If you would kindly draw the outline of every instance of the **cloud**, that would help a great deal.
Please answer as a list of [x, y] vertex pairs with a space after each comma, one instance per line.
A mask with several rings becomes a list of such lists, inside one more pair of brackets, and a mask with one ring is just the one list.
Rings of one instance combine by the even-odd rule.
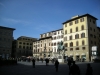
[[0, 1], [0, 6], [4, 7], [5, 8], [7, 7], [2, 3]]
[[19, 23], [21, 23], [23, 25], [30, 25], [31, 23], [32, 22], [21, 20], [9, 18], [3, 18], [4, 21], [11, 23], [16, 23], [14, 24]]

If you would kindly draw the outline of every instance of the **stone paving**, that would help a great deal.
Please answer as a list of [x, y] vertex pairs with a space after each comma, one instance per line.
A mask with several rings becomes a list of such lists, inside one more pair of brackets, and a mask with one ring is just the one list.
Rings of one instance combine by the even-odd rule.
[[[18, 65], [3, 66], [0, 67], [0, 75], [68, 75], [69, 70], [68, 69], [68, 65], [66, 64], [60, 63], [58, 72], [55, 71], [55, 67], [54, 64], [50, 63], [49, 66], [46, 66], [44, 61], [43, 63], [41, 62], [36, 62], [36, 68], [33, 68], [32, 66], [32, 62], [18, 62]], [[94, 74], [92, 75], [100, 75], [100, 63], [90, 63], [93, 68], [93, 72]], [[81, 71], [81, 75], [85, 75], [86, 68], [86, 64], [88, 63], [84, 63], [80, 62], [81, 63], [77, 63], [75, 64], [79, 65]]]

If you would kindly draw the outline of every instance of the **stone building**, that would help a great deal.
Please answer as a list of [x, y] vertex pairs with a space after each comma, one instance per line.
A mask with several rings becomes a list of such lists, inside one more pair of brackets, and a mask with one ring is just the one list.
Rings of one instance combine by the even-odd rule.
[[2, 56], [2, 58], [6, 58], [11, 57], [12, 49], [12, 42], [14, 38], [13, 37], [13, 31], [16, 29], [7, 27], [1, 26], [0, 27], [0, 56]]
[[28, 37], [24, 36], [21, 36], [17, 38], [18, 39], [13, 41], [13, 45], [12, 49], [13, 55], [11, 56], [16, 57], [27, 56], [25, 57], [29, 56], [32, 56], [33, 54], [33, 42], [37, 40], [37, 38]]
[[[98, 41], [99, 37], [98, 39], [98, 35], [99, 33], [98, 32], [96, 20], [97, 20], [97, 18], [89, 14], [85, 14], [80, 16], [78, 15], [76, 16], [71, 18], [71, 19], [66, 21], [66, 22], [63, 23], [64, 39], [64, 44], [67, 49], [66, 54], [69, 58], [70, 56], [74, 58], [74, 60], [78, 60], [77, 61], [80, 59], [85, 58], [87, 62], [88, 61], [91, 61], [92, 54], [91, 50], [92, 46], [97, 46], [98, 48], [100, 43]], [[98, 50], [100, 50], [99, 48]]]

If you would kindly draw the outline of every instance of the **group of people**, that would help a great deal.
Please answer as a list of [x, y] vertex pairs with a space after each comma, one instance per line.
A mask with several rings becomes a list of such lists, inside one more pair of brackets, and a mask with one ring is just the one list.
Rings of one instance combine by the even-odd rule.
[[[72, 58], [71, 58], [69, 59], [68, 60], [69, 71], [69, 75], [80, 75], [80, 70], [79, 66], [75, 64], [75, 60], [74, 62]], [[93, 75], [93, 70], [90, 64], [87, 64], [86, 75]]]
[[[75, 60], [74, 62], [72, 58], [70, 59], [68, 59], [68, 63], [67, 63], [69, 67], [69, 75], [80, 75], [80, 70], [79, 66], [75, 64]], [[86, 75], [93, 75], [93, 70], [90, 64], [87, 64]], [[57, 73], [58, 71], [59, 63], [58, 59], [55, 59], [54, 64], [56, 71]], [[48, 66], [49, 60], [48, 58], [45, 59], [46, 65], [47, 66]], [[33, 64], [33, 68], [35, 68], [35, 59], [32, 59]]]
[[[56, 70], [57, 73], [58, 69], [59, 63], [57, 59], [55, 59], [55, 65], [54, 63]], [[33, 68], [35, 68], [35, 59], [33, 57], [32, 62]], [[48, 66], [49, 60], [48, 58], [45, 59], [46, 65], [47, 66]], [[43, 62], [43, 59], [40, 60]]]

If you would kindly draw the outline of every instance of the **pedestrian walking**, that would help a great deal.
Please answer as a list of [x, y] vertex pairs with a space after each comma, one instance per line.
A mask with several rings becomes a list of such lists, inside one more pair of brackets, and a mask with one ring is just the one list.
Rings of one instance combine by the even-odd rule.
[[90, 64], [87, 64], [86, 75], [93, 75], [93, 70]]
[[75, 61], [73, 61], [73, 64], [70, 69], [69, 74], [70, 75], [80, 75], [80, 71], [79, 66], [75, 64]]
[[58, 68], [59, 64], [58, 60], [56, 60], [55, 63], [56, 72], [58, 72]]
[[72, 62], [70, 58], [68, 58], [68, 63], [69, 69], [70, 71], [71, 64]]
[[33, 68], [35, 68], [35, 59], [33, 57], [32, 62]]
[[48, 58], [45, 59], [46, 63], [46, 66], [48, 66], [49, 60]]

